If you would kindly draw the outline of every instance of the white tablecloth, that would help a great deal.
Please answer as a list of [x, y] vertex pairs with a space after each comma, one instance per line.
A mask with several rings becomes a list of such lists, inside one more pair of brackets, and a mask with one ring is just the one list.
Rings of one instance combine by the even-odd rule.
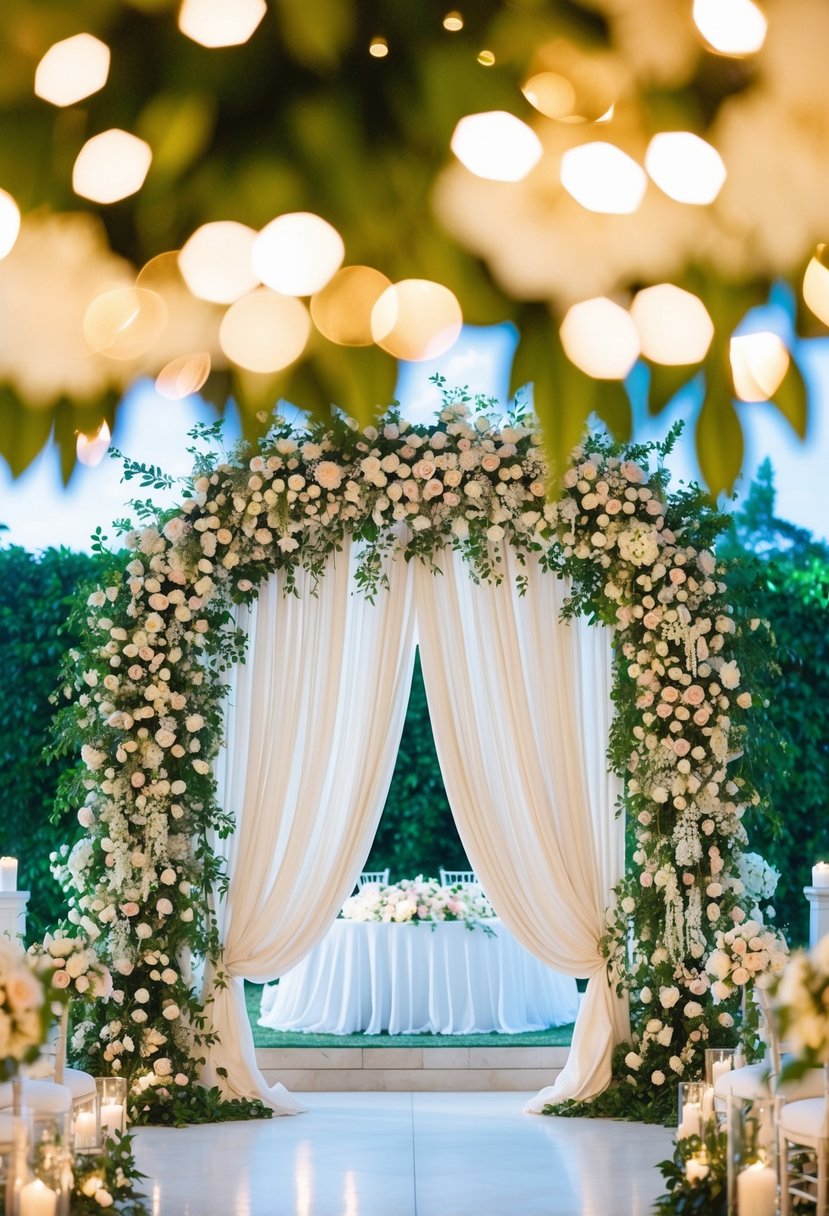
[[522, 1033], [574, 1021], [579, 1004], [575, 979], [555, 973], [522, 948], [498, 920], [487, 921], [496, 935], [488, 936], [480, 927], [470, 930], [461, 922], [408, 924], [364, 923], [338, 919], [321, 943], [296, 967], [263, 990], [259, 1025], [274, 1029], [336, 1034], [365, 1033], [416, 1034]]

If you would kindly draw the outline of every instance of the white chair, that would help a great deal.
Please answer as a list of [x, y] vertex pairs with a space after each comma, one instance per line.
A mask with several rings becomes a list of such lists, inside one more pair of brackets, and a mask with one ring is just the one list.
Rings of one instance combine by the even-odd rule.
[[388, 867], [380, 871], [365, 871], [360, 874], [358, 881], [359, 888], [372, 884], [377, 884], [385, 886], [389, 884], [390, 868]]
[[447, 870], [440, 866], [439, 874], [440, 878], [440, 882], [442, 886], [464, 885], [479, 885], [477, 876], [475, 872], [471, 870]]
[[780, 1042], [765, 990], [758, 987], [753, 992], [760, 1010], [762, 1025], [762, 1035], [767, 1047], [765, 1060], [734, 1069], [721, 1075], [714, 1088], [715, 1097], [729, 1102], [735, 1100], [747, 1102], [777, 1096], [789, 1101], [820, 1097], [823, 1093], [823, 1070], [819, 1068], [809, 1069], [799, 1080], [780, 1083], [779, 1078], [783, 1062]]
[[[793, 1198], [815, 1204], [815, 1216], [829, 1216], [829, 1063], [820, 1070], [823, 1075], [823, 1096], [790, 1101], [781, 1106], [778, 1122], [781, 1194], [781, 1216], [790, 1216]], [[812, 1171], [807, 1167], [813, 1154], [816, 1161], [816, 1171]]]

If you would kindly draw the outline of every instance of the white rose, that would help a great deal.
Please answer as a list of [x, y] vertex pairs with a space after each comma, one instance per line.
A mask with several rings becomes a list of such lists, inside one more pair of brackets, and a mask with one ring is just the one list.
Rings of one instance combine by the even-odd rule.
[[659, 991], [659, 999], [660, 1003], [665, 1010], [669, 1009], [676, 1005], [680, 998], [680, 990], [674, 985], [668, 987], [662, 986]]

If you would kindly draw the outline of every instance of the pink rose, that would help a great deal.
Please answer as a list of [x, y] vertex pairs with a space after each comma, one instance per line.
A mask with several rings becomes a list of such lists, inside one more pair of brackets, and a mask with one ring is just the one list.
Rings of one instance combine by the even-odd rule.
[[653, 883], [653, 877], [650, 873], [646, 871], [640, 875], [640, 882], [641, 886], [646, 887], [651, 887]]
[[423, 497], [427, 500], [437, 497], [443, 493], [443, 484], [438, 478], [431, 478], [426, 484], [423, 489]]
[[412, 472], [413, 476], [424, 481], [428, 481], [434, 477], [436, 467], [432, 461], [424, 459], [413, 465]]
[[52, 980], [52, 985], [59, 990], [65, 989], [70, 985], [71, 981], [70, 977], [65, 969], [61, 968], [53, 973]]
[[694, 723], [699, 726], [704, 726], [710, 718], [710, 710], [706, 708], [701, 708], [694, 713], [693, 718]]
[[135, 788], [140, 788], [145, 784], [146, 778], [143, 772], [137, 771], [132, 774], [130, 779], [131, 785]]
[[697, 706], [701, 704], [705, 697], [705, 693], [702, 687], [696, 684], [692, 684], [684, 690], [683, 699], [687, 705]]
[[672, 568], [669, 574], [670, 581], [677, 586], [686, 580], [686, 574], [682, 569], [676, 568]]
[[314, 477], [316, 481], [323, 489], [330, 490], [336, 490], [341, 485], [344, 474], [342, 468], [332, 461], [325, 460], [318, 463], [314, 471]]
[[500, 466], [500, 457], [492, 453], [488, 453], [481, 459], [481, 468], [486, 472], [493, 472]]
[[140, 909], [138, 904], [134, 902], [126, 902], [119, 907], [124, 916], [131, 917], [137, 915]]
[[667, 687], [663, 688], [660, 695], [663, 701], [673, 703], [679, 700], [679, 693], [677, 689], [671, 685]]
[[673, 749], [676, 755], [680, 756], [685, 756], [690, 751], [691, 745], [687, 740], [679, 738], [675, 740], [673, 744]]
[[660, 702], [656, 708], [656, 712], [659, 717], [663, 719], [666, 719], [672, 715], [673, 711], [672, 707], [664, 702]]

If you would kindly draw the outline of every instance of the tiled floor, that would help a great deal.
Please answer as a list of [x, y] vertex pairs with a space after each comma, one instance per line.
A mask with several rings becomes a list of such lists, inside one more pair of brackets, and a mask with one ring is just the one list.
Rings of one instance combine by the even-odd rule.
[[488, 1093], [314, 1093], [307, 1096], [308, 1113], [293, 1117], [183, 1129], [148, 1128], [137, 1131], [138, 1165], [148, 1176], [146, 1186], [153, 1216], [591, 1216], [647, 1216], [655, 1197], [665, 1188], [654, 1164], [669, 1154], [670, 1132], [664, 1128], [597, 1120], [571, 1120], [524, 1115], [522, 1094]]

